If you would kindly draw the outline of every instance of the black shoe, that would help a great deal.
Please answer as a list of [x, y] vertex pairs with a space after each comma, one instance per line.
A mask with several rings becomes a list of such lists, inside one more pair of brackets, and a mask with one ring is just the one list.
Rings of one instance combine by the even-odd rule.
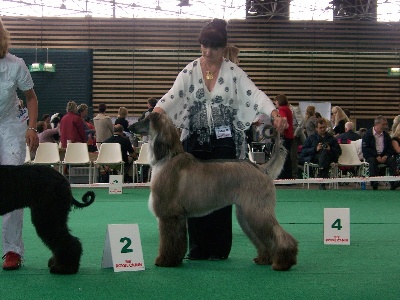
[[372, 185], [373, 190], [378, 190], [379, 183], [378, 182], [374, 182], [370, 185]]
[[396, 190], [399, 186], [400, 188], [400, 181], [399, 181], [392, 183], [390, 189], [391, 190]]
[[326, 190], [326, 185], [323, 183], [319, 185], [319, 189], [322, 190]]

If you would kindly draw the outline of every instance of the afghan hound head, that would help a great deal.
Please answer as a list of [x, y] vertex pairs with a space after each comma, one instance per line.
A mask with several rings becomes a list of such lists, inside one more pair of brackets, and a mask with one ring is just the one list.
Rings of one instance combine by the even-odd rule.
[[174, 125], [171, 119], [165, 114], [152, 112], [143, 120], [133, 124], [129, 128], [130, 132], [144, 135], [148, 135], [149, 139], [150, 152], [150, 161], [152, 165], [161, 160], [172, 157], [179, 153], [183, 153], [183, 148], [180, 139], [178, 129]]

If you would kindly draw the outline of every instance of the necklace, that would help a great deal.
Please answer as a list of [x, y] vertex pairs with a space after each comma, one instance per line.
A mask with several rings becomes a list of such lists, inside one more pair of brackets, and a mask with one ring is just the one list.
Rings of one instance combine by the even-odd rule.
[[208, 80], [212, 80], [214, 77], [212, 72], [210, 71], [206, 71], [206, 79]]

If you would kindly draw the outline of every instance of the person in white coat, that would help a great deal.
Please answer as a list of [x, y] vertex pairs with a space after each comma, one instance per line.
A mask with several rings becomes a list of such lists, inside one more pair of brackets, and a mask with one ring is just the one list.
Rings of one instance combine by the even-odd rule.
[[[0, 18], [0, 165], [23, 165], [25, 158], [26, 146], [27, 144], [32, 152], [36, 151], [39, 141], [36, 129], [37, 125], [38, 107], [37, 98], [33, 88], [34, 84], [27, 67], [22, 59], [8, 52], [9, 44], [9, 33], [4, 27]], [[3, 257], [4, 261], [3, 266], [3, 270], [13, 270], [21, 268], [24, 251], [24, 247], [22, 237], [23, 215], [23, 210], [20, 209], [4, 215], [2, 221], [2, 235]], [[20, 101], [17, 95], [17, 89], [23, 91], [26, 101], [26, 108], [19, 105]]]

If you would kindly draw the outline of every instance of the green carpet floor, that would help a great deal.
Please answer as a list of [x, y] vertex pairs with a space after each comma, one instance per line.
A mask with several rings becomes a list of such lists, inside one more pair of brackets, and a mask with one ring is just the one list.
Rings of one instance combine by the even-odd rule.
[[[1, 299], [198, 299], [400, 299], [400, 293], [400, 241], [398, 235], [400, 231], [399, 213], [400, 209], [399, 192], [386, 190], [327, 190], [285, 189], [279, 188], [276, 212], [281, 225], [299, 240], [298, 264], [287, 272], [274, 271], [268, 266], [258, 266], [251, 261], [256, 252], [234, 219], [234, 238], [232, 251], [229, 259], [225, 261], [185, 261], [179, 268], [157, 268], [153, 263], [157, 253], [158, 243], [157, 221], [147, 209], [148, 189], [125, 189], [123, 195], [109, 195], [107, 189], [95, 189], [97, 197], [93, 205], [82, 210], [76, 210], [71, 213], [69, 224], [73, 233], [82, 240], [84, 251], [79, 274], [67, 276], [53, 275], [48, 272], [47, 263], [50, 253], [43, 245], [37, 236], [31, 223], [29, 210], [25, 210], [24, 239], [26, 250], [24, 267], [17, 271], [0, 271]], [[107, 224], [124, 224], [139, 223], [146, 271], [114, 273], [112, 269], [102, 269], [101, 264]], [[323, 244], [323, 209], [327, 207], [349, 207], [351, 217], [351, 246], [328, 246]], [[79, 198], [87, 190], [74, 188], [74, 195]]]

